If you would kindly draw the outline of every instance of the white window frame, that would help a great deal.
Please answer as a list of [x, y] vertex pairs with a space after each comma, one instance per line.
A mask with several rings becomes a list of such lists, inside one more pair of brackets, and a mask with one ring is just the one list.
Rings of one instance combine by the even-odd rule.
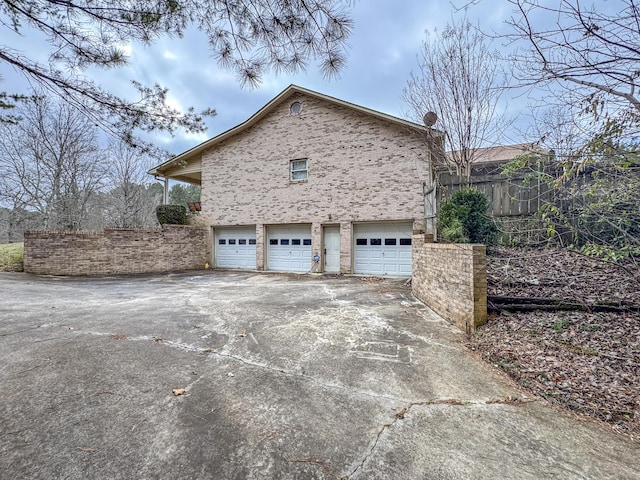
[[[308, 180], [308, 159], [304, 158], [290, 160], [290, 182], [303, 182]], [[295, 165], [300, 162], [304, 162], [304, 168], [294, 168]], [[294, 178], [296, 174], [300, 174], [304, 172], [304, 178]]]

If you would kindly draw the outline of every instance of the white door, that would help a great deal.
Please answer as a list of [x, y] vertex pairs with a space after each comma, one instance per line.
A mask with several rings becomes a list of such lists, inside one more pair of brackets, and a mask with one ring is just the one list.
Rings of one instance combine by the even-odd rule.
[[324, 272], [333, 273], [340, 273], [340, 231], [338, 226], [328, 226], [324, 228], [323, 240], [324, 244]]
[[313, 261], [312, 256], [311, 227], [307, 225], [305, 226], [271, 226], [267, 228], [267, 254], [268, 270], [276, 271], [305, 273], [311, 270]]
[[253, 227], [228, 227], [215, 229], [215, 266], [218, 268], [256, 269], [256, 229]]
[[410, 276], [412, 272], [412, 249], [411, 245], [412, 231], [412, 223], [395, 224], [391, 223], [379, 223], [375, 224], [364, 224], [354, 225], [354, 273], [396, 276]]

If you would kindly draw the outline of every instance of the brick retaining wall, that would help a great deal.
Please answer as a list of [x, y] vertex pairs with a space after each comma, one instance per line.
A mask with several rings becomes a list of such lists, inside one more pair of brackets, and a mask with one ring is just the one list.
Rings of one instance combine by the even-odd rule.
[[412, 286], [413, 294], [441, 316], [468, 333], [473, 333], [476, 327], [486, 322], [487, 313], [486, 249], [485, 245], [425, 243], [425, 235], [414, 235], [412, 240], [413, 248], [413, 267]]
[[36, 274], [63, 275], [93, 275], [150, 273], [202, 269], [208, 260], [207, 249], [207, 233], [205, 229], [189, 226], [165, 225], [159, 228], [106, 229], [102, 232], [34, 231], [26, 231], [24, 237], [24, 272]]

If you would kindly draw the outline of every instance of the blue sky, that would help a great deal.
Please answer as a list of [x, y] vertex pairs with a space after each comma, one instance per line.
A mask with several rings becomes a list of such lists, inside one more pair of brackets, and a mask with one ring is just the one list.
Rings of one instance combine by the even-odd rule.
[[[292, 83], [396, 116], [406, 117], [401, 95], [410, 73], [417, 68], [416, 57], [427, 30], [441, 29], [452, 19], [464, 15], [464, 11], [455, 11], [469, 2], [465, 0], [393, 0], [344, 0], [349, 4], [355, 24], [349, 43], [348, 62], [339, 78], [329, 81], [321, 76], [316, 65], [311, 64], [307, 72], [295, 75], [265, 76], [263, 84], [257, 89], [243, 89], [232, 72], [221, 69], [210, 55], [204, 35], [197, 31], [190, 31], [181, 39], [163, 38], [151, 46], [131, 45], [129, 67], [96, 72], [96, 77], [103, 86], [118, 94], [124, 95], [130, 91], [130, 80], [136, 80], [149, 85], [158, 83], [169, 88], [171, 103], [182, 108], [193, 106], [198, 110], [210, 107], [216, 109], [218, 115], [207, 120], [208, 132], [204, 135], [178, 133], [175, 137], [159, 134], [152, 136], [153, 141], [175, 155], [244, 121], [286, 87]], [[503, 30], [503, 21], [511, 14], [512, 6], [503, 0], [483, 0], [477, 5], [471, 5], [466, 12], [468, 19], [485, 31]], [[0, 63], [0, 74], [5, 79], [0, 90], [15, 91], [25, 85]], [[508, 93], [504, 99], [513, 114], [526, 107], [526, 99]], [[22, 38], [24, 50], [37, 52], [37, 38]]]

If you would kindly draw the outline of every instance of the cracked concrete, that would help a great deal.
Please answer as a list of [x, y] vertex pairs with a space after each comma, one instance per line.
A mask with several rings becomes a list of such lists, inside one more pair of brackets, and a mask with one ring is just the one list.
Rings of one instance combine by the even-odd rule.
[[[132, 478], [247, 479], [540, 479], [634, 479], [640, 476], [637, 445], [599, 425], [557, 412], [541, 400], [523, 396], [505, 377], [470, 354], [462, 345], [463, 335], [413, 298], [401, 280], [366, 282], [360, 279], [216, 272], [210, 273], [100, 278], [37, 277], [21, 274], [0, 274], [0, 478], [128, 479]], [[185, 395], [173, 396], [173, 388], [185, 388]]]

